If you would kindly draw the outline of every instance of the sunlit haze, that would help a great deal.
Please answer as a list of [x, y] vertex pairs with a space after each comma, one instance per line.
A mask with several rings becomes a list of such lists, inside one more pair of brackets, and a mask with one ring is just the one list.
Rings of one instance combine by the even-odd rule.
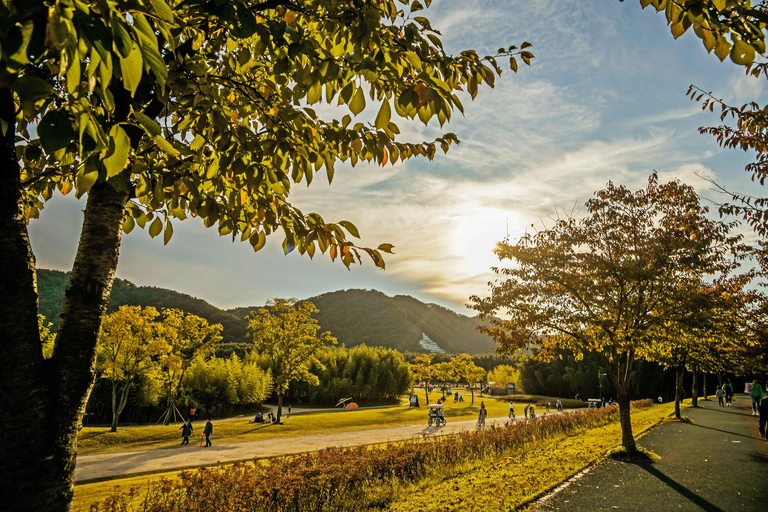
[[[339, 165], [331, 186], [319, 175], [310, 187], [296, 186], [292, 192], [292, 202], [304, 212], [317, 211], [328, 221], [349, 220], [356, 224], [362, 236], [361, 245], [394, 244], [395, 255], [386, 255], [387, 270], [377, 270], [369, 259], [349, 270], [318, 253], [313, 261], [296, 253], [283, 257], [279, 232], [260, 253], [204, 227], [197, 218], [174, 224], [174, 236], [167, 247], [138, 228], [123, 238], [117, 276], [139, 284], [170, 288], [202, 298], [220, 307], [258, 305], [273, 297], [308, 297], [337, 289], [374, 288], [389, 294], [407, 294], [469, 314], [464, 306], [470, 294], [485, 294], [496, 260], [492, 252], [497, 241], [546, 225], [559, 209], [582, 211], [584, 202], [609, 180], [639, 189], [655, 168], [663, 180], [678, 178], [696, 188], [706, 198], [723, 201], [701, 176], [711, 177], [724, 186], [744, 192], [755, 191], [744, 168], [753, 155], [719, 148], [712, 137], [698, 134], [697, 127], [717, 124], [719, 116], [704, 112], [684, 94], [692, 83], [734, 104], [766, 100], [761, 81], [745, 77], [743, 69], [708, 54], [694, 33], [673, 40], [662, 14], [641, 9], [638, 1], [523, 0], [473, 1], [437, 0], [425, 14], [442, 33], [447, 51], [454, 53], [472, 47], [482, 54], [492, 54], [500, 47], [530, 41], [535, 58], [530, 68], [522, 65], [516, 75], [507, 68], [493, 89], [482, 89], [474, 102], [464, 95], [465, 118], [458, 111], [442, 131], [434, 120], [428, 126], [395, 118], [405, 141], [431, 140], [444, 131], [456, 132], [462, 143], [430, 162], [422, 158], [383, 167]], [[57, 194], [29, 229], [38, 267], [69, 270], [74, 257], [85, 202]], [[348, 109], [324, 107], [317, 112], [340, 118]], [[378, 109], [371, 104], [360, 120], [372, 120]]]

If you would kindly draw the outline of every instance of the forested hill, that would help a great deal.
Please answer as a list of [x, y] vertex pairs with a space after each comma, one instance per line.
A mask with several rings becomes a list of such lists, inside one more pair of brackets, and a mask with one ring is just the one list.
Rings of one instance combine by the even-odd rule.
[[[406, 351], [425, 351], [420, 342], [426, 336], [433, 344], [448, 353], [464, 352], [473, 354], [490, 352], [494, 346], [493, 341], [475, 330], [480, 320], [461, 315], [435, 304], [427, 304], [409, 296], [390, 297], [376, 290], [349, 290], [328, 293], [308, 299], [321, 311], [316, 315], [323, 331], [329, 331], [349, 348], [364, 343], [369, 346], [380, 346]], [[256, 306], [222, 310], [201, 299], [168, 289], [146, 286], [137, 286], [129, 281], [115, 278], [108, 312], [113, 312], [124, 304], [180, 309], [223, 325], [221, 353], [226, 356], [233, 350], [241, 353], [252, 345], [246, 340], [247, 324], [245, 318]], [[69, 273], [38, 268], [38, 286], [40, 298], [40, 313], [57, 327]]]
[[[223, 324], [223, 343], [238, 343], [244, 341], [247, 327], [247, 322], [222, 309], [216, 307], [203, 300], [168, 289], [148, 286], [138, 286], [127, 280], [115, 278], [107, 313], [113, 312], [123, 305], [153, 306], [159, 310], [163, 308], [176, 308], [206, 319], [211, 323]], [[62, 308], [64, 293], [70, 273], [52, 270], [38, 269], [39, 310], [54, 326], [54, 330], [58, 327], [59, 317]]]
[[[425, 351], [419, 343], [425, 335], [441, 349], [449, 353], [465, 352], [472, 354], [491, 352], [495, 345], [493, 340], [474, 329], [481, 321], [454, 312], [437, 304], [426, 304], [412, 297], [400, 295], [391, 298], [378, 290], [352, 290], [331, 292], [308, 299], [320, 310], [316, 316], [323, 331], [330, 331], [342, 343], [349, 347], [362, 344], [392, 348], [402, 351]], [[237, 308], [228, 311], [238, 316], [246, 316], [252, 308]]]

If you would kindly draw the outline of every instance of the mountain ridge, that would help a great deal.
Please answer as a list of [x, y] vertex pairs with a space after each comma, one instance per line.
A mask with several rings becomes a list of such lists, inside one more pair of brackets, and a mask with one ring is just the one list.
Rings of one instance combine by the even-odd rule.
[[[475, 329], [482, 322], [476, 317], [465, 316], [434, 303], [425, 303], [409, 295], [388, 296], [377, 290], [351, 289], [328, 292], [305, 299], [314, 303], [320, 311], [315, 316], [323, 331], [329, 331], [342, 344], [350, 348], [362, 344], [396, 349], [401, 351], [426, 352], [418, 343], [424, 334], [447, 353], [467, 353], [474, 354], [491, 352], [495, 345], [492, 340]], [[109, 314], [124, 305], [152, 306], [158, 308], [176, 308], [206, 318], [209, 322], [223, 324], [222, 339], [217, 351], [221, 355], [230, 355], [233, 351], [242, 355], [252, 344], [246, 339], [248, 323], [244, 317], [254, 310], [265, 306], [249, 306], [226, 309], [219, 308], [202, 299], [178, 291], [152, 286], [138, 286], [127, 280], [115, 279], [108, 309]], [[40, 313], [57, 328], [69, 273], [55, 270], [38, 269], [38, 287], [40, 299]]]

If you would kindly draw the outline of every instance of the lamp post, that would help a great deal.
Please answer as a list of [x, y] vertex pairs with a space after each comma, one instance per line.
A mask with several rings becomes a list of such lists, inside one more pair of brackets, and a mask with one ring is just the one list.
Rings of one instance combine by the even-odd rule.
[[599, 395], [599, 399], [601, 400], [601, 405], [603, 401], [602, 390], [602, 377], [606, 376], [607, 374], [602, 372], [602, 369], [599, 368], [598, 371]]

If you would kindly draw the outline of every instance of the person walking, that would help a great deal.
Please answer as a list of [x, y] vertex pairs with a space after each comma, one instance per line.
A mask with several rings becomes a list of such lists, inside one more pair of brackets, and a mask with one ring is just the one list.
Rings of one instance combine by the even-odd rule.
[[761, 401], [759, 408], [759, 429], [761, 437], [768, 440], [767, 436], [766, 427], [768, 423], [768, 395], [764, 395]]
[[759, 382], [755, 379], [752, 383], [752, 391], [751, 395], [752, 403], [752, 416], [758, 416], [758, 409], [760, 404], [763, 397], [763, 389]]
[[479, 412], [478, 426], [480, 427], [484, 427], [485, 426], [485, 422], [487, 415], [487, 410], [486, 410], [484, 405], [482, 405]]
[[559, 397], [556, 403], [556, 407], [558, 412], [562, 412], [563, 410], [562, 402], [560, 398]]
[[526, 419], [528, 418], [528, 414], [530, 406], [528, 403], [524, 408], [524, 414]]
[[731, 379], [726, 379], [725, 388], [726, 406], [731, 406], [734, 392], [732, 384], [730, 380]]
[[716, 398], [717, 396], [719, 406], [722, 407], [724, 406], [724, 396], [725, 394], [722, 388], [718, 387], [716, 393]]
[[550, 410], [550, 403], [548, 400], [546, 403], [546, 412], [549, 412]]
[[193, 428], [191, 423], [188, 418], [180, 428], [182, 431], [182, 435], [183, 441], [180, 443], [183, 445], [189, 445], [189, 438], [193, 432]]
[[511, 401], [510, 403], [509, 414], [509, 418], [511, 419], [515, 419], [514, 405]]
[[213, 426], [210, 418], [208, 418], [203, 431], [206, 441], [205, 447], [210, 447], [212, 444], [210, 440], [210, 436], [212, 435], [213, 430]]
[[534, 407], [535, 406], [531, 405], [529, 410], [531, 419], [535, 419], [535, 412]]

